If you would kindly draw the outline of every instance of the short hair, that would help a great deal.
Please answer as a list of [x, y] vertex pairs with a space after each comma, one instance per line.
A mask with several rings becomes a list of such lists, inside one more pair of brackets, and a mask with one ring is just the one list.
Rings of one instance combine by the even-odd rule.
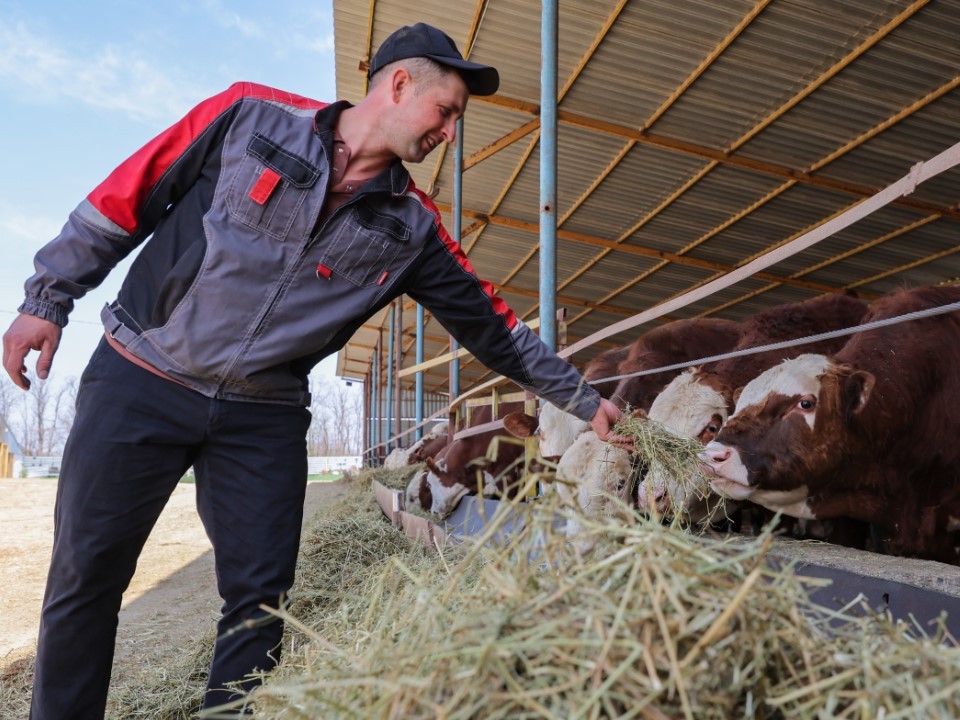
[[370, 89], [374, 88], [380, 81], [398, 67], [405, 67], [415, 83], [415, 94], [419, 94], [424, 89], [441, 81], [450, 74], [456, 71], [429, 58], [420, 56], [402, 59], [386, 65], [376, 72], [370, 79]]

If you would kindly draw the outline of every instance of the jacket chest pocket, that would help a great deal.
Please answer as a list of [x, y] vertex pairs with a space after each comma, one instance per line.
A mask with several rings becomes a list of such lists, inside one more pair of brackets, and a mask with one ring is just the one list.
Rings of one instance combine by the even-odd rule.
[[310, 163], [256, 132], [250, 142], [228, 189], [226, 200], [231, 216], [242, 223], [279, 240], [285, 240], [289, 235], [298, 238], [306, 236], [311, 228], [311, 218], [316, 214], [310, 203], [305, 204], [320, 174], [319, 170]]
[[394, 266], [402, 249], [408, 246], [411, 229], [397, 218], [379, 213], [360, 202], [333, 231], [332, 235], [325, 243], [321, 263], [332, 270], [334, 275], [341, 277], [359, 287], [366, 287], [384, 282], [389, 268]]

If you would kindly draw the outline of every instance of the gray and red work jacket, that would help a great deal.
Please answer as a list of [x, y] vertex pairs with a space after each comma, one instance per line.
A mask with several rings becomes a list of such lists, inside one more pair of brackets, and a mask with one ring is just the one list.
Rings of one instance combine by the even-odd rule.
[[237, 400], [309, 405], [308, 372], [322, 358], [339, 350], [366, 320], [403, 292], [421, 304], [483, 364], [581, 418], [591, 419], [600, 399], [568, 362], [556, 356], [473, 271], [467, 258], [443, 227], [438, 209], [414, 184], [400, 161], [369, 181], [327, 218], [319, 220], [330, 181], [333, 128], [346, 103], [326, 104], [251, 83], [239, 83], [200, 104], [120, 165], [71, 214], [60, 235], [37, 253], [21, 310], [65, 326], [74, 301], [99, 284], [118, 262], [146, 240], [114, 301], [101, 314], [106, 329], [128, 352], [171, 378], [207, 396]]

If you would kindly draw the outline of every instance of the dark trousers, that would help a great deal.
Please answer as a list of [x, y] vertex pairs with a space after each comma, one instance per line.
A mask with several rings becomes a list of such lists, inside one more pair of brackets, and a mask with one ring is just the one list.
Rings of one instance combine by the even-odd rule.
[[[137, 367], [101, 341], [82, 377], [78, 393], [76, 418], [65, 449], [56, 500], [54, 546], [41, 619], [31, 713], [32, 720], [101, 719], [104, 715], [122, 596], [133, 576], [142, 547], [179, 479], [191, 465], [195, 468], [198, 511], [214, 549], [218, 590], [224, 601], [204, 706], [223, 704], [236, 696], [223, 686], [257, 670], [269, 670], [278, 662], [282, 625], [279, 621], [242, 629], [244, 621], [264, 616], [260, 604], [275, 606], [294, 581], [306, 483], [306, 433], [311, 415], [302, 407], [214, 400]], [[248, 689], [258, 682], [249, 678], [242, 687]]]

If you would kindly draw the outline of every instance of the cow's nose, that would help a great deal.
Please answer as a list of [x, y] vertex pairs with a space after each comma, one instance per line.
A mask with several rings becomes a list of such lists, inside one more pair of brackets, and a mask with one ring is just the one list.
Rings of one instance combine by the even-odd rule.
[[702, 463], [711, 464], [721, 464], [730, 458], [732, 454], [732, 450], [728, 447], [714, 441], [711, 441], [705, 448], [703, 452], [699, 453], [697, 457]]

